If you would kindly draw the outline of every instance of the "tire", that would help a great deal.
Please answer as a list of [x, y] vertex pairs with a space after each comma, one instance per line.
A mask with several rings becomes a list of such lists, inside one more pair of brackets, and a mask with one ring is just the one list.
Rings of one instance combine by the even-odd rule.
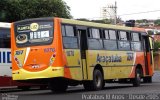
[[49, 84], [49, 88], [50, 88], [52, 92], [61, 93], [65, 92], [67, 90], [68, 86], [68, 85], [65, 81], [59, 80], [54, 80], [56, 81], [51, 81]]
[[135, 71], [135, 78], [133, 80], [133, 86], [136, 87], [140, 86], [141, 80], [141, 70], [137, 68]]
[[143, 80], [144, 83], [152, 83], [152, 77], [150, 76], [148, 77], [144, 77]]
[[83, 83], [84, 88], [87, 90], [91, 91], [92, 90], [97, 91], [102, 89], [104, 85], [104, 81], [103, 76], [100, 70], [96, 69], [95, 69], [93, 73], [93, 80], [91, 81], [87, 81]]

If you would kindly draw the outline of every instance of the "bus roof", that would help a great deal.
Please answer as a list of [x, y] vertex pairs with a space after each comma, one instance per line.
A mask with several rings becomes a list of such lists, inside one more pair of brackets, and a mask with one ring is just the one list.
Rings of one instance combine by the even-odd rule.
[[96, 27], [102, 28], [117, 29], [122, 30], [135, 31], [139, 31], [144, 32], [146, 31], [142, 28], [133, 27], [129, 27], [117, 25], [105, 24], [92, 22], [82, 21], [72, 19], [68, 19], [60, 18], [62, 19], [62, 23], [71, 24], [73, 24], [85, 26]]
[[3, 28], [10, 28], [11, 27], [11, 23], [1, 22], [0, 23], [0, 27]]
[[[93, 22], [81, 21], [79, 20], [69, 19], [54, 17], [56, 18], [61, 19], [62, 23], [69, 24], [77, 25], [86, 26], [94, 27], [101, 28], [114, 29], [123, 30], [130, 31], [134, 31], [145, 32], [145, 29], [143, 28], [133, 27], [129, 27], [117, 25], [106, 24]], [[53, 17], [44, 17], [42, 18], [37, 18], [27, 19], [15, 22], [13, 23], [17, 23], [25, 21], [40, 20], [48, 19], [52, 19]]]
[[132, 30], [132, 27], [128, 27], [116, 25], [106, 24], [92, 22], [80, 21], [79, 20], [67, 19], [62, 18], [62, 23], [73, 24], [80, 25], [84, 26], [82, 25], [87, 26], [95, 27], [106, 28], [115, 29], [128, 30]]

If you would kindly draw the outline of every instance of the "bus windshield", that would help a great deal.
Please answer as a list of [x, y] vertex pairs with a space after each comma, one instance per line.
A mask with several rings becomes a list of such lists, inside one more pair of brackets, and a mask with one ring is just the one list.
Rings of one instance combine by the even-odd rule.
[[15, 27], [14, 25], [15, 31], [15, 38], [17, 47], [35, 46], [40, 45], [44, 45], [51, 44], [53, 40], [53, 21], [48, 20], [42, 21], [44, 20], [33, 20], [31, 21], [23, 21], [15, 23]]
[[10, 29], [8, 28], [0, 28], [0, 48], [10, 48]]

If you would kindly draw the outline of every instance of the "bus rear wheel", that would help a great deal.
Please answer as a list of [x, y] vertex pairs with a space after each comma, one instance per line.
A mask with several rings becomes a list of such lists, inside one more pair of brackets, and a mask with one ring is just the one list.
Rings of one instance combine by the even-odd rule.
[[141, 80], [141, 70], [137, 68], [135, 71], [135, 78], [133, 80], [133, 86], [136, 87], [140, 86]]
[[52, 92], [61, 93], [66, 91], [68, 87], [68, 86], [67, 82], [66, 82], [62, 80], [53, 80], [55, 81], [51, 81], [49, 84], [49, 88], [50, 88]]
[[91, 90], [96, 90], [94, 91], [101, 90], [102, 89], [104, 85], [104, 81], [103, 76], [100, 70], [96, 69], [95, 69], [93, 73], [93, 80], [91, 81], [87, 81], [83, 83], [83, 85], [85, 89], [90, 91]]

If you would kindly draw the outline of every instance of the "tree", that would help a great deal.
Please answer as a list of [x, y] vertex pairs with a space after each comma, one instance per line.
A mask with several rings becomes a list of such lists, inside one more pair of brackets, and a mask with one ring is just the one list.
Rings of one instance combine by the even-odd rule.
[[70, 7], [62, 0], [1, 0], [0, 5], [0, 21], [11, 22], [25, 19], [30, 18], [47, 17], [57, 17], [68, 18], [72, 18], [72, 17], [70, 13]]
[[160, 47], [160, 42], [154, 42], [154, 51], [158, 51]]
[[154, 48], [153, 53], [154, 57], [160, 53], [158, 53], [160, 46], [160, 42], [156, 41], [158, 42], [154, 42]]
[[105, 19], [95, 20], [91, 20], [83, 18], [79, 18], [81, 19], [77, 19], [77, 20], [90, 22], [100, 23], [107, 24], [111, 24], [112, 23], [110, 19]]
[[154, 21], [155, 26], [156, 25], [160, 25], [160, 19], [158, 19]]
[[80, 18], [76, 20], [85, 21], [89, 21], [87, 22], [91, 21], [85, 18]]
[[148, 20], [146, 19], [142, 19], [140, 20], [136, 20], [137, 23], [148, 23]]
[[153, 30], [149, 30], [146, 32], [150, 35], [154, 35], [154, 31]]
[[100, 20], [91, 20], [92, 22], [101, 23], [107, 24], [111, 24], [113, 22], [109, 19], [104, 19]]

